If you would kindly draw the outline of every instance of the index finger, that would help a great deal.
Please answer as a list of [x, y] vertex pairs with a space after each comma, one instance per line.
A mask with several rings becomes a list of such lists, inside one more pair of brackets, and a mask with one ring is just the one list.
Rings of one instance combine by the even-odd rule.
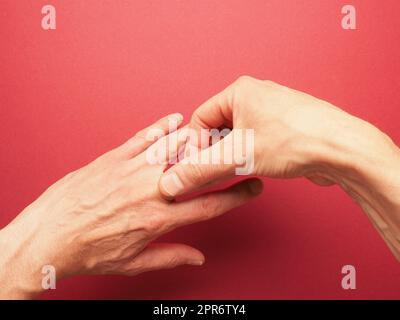
[[233, 112], [232, 105], [232, 84], [222, 91], [206, 101], [195, 110], [192, 116], [189, 124], [191, 128], [197, 131], [200, 137], [200, 129], [209, 129], [218, 128], [222, 126], [232, 127]]

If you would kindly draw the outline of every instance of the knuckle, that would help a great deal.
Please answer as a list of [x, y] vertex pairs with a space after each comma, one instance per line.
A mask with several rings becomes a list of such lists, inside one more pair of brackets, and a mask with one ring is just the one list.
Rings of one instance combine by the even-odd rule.
[[237, 82], [240, 83], [246, 83], [252, 81], [254, 78], [248, 75], [241, 75], [237, 78]]
[[220, 207], [220, 202], [210, 196], [206, 196], [201, 200], [200, 205], [200, 207], [204, 215], [204, 217], [206, 220], [210, 218], [216, 214], [216, 213], [220, 212], [221, 206]]
[[163, 215], [159, 214], [152, 214], [147, 220], [144, 227], [145, 231], [148, 235], [151, 235], [156, 234], [162, 231], [166, 225], [165, 217]]
[[185, 178], [195, 185], [198, 184], [202, 183], [204, 176], [203, 170], [197, 165], [189, 165], [188, 167], [187, 165], [187, 169], [185, 172]]
[[137, 132], [134, 136], [135, 139], [138, 140], [145, 142], [147, 142], [148, 141], [147, 136], [147, 130], [141, 130]]
[[250, 76], [246, 75], [241, 75], [234, 83], [232, 89], [231, 101], [231, 105], [236, 105], [240, 106], [245, 100], [251, 90], [251, 89], [257, 81], [256, 79]]
[[246, 87], [252, 84], [253, 84], [256, 79], [250, 76], [246, 75], [243, 75], [239, 76], [235, 82], [235, 83], [239, 88], [244, 87]]

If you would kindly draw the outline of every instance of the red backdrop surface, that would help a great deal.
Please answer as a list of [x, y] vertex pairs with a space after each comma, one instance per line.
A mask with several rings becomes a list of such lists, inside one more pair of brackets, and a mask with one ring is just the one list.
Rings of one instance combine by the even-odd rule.
[[[0, 5], [0, 186], [1, 207], [0, 225], [4, 226], [53, 182], [125, 140], [141, 128], [167, 113], [182, 112], [187, 119], [196, 106], [243, 74], [276, 81], [323, 98], [376, 125], [400, 142], [399, 116], [400, 86], [400, 2], [396, 0], [351, 0], [357, 11], [357, 31], [346, 31], [341, 28], [341, 9], [345, 1], [244, 0], [216, 1], [175, 0], [143, 1], [53, 0], [49, 1], [1, 0]], [[359, 207], [338, 188], [321, 188], [301, 179], [288, 181], [266, 180], [264, 194], [252, 203], [214, 220], [183, 228], [168, 235], [166, 239], [190, 244], [204, 251], [207, 261], [203, 268], [187, 267], [144, 274], [131, 278], [116, 276], [82, 276], [60, 281], [56, 290], [49, 291], [41, 298], [164, 298], [236, 298], [240, 299], [301, 298], [400, 298], [400, 267]], [[49, 2], [57, 8], [57, 31], [44, 31], [41, 27], [41, 7]], [[346, 291], [341, 288], [341, 266], [353, 264], [357, 271], [357, 289]]]

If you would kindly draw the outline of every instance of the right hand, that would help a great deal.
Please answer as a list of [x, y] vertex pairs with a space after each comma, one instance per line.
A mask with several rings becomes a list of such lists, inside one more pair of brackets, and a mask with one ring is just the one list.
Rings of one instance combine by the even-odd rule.
[[[254, 129], [254, 174], [274, 178], [291, 178], [304, 176], [321, 185], [330, 185], [340, 180], [336, 168], [348, 170], [348, 164], [356, 159], [348, 158], [356, 152], [365, 155], [365, 150], [378, 147], [385, 149], [390, 140], [374, 127], [366, 122], [359, 119], [328, 103], [301, 92], [285, 87], [273, 82], [258, 80], [247, 76], [243, 76], [199, 107], [191, 118], [190, 127], [196, 130], [228, 127], [234, 130], [218, 144], [209, 148], [220, 148], [222, 143], [231, 139], [232, 132], [239, 129]], [[178, 163], [165, 173], [159, 184], [161, 193], [169, 199], [213, 182], [235, 176], [235, 164], [198, 164]], [[336, 170], [332, 165], [335, 161]], [[238, 147], [234, 142], [233, 148]]]
[[[238, 150], [246, 150], [232, 139], [232, 132], [239, 129], [254, 129], [254, 174], [276, 178], [290, 178], [303, 176], [320, 185], [339, 184], [360, 206], [371, 220], [396, 257], [400, 260], [400, 150], [389, 137], [367, 122], [355, 117], [328, 103], [301, 92], [293, 90], [269, 81], [262, 81], [247, 77], [241, 77], [226, 89], [203, 104], [193, 114], [190, 125], [195, 130], [226, 127], [234, 129], [225, 138], [200, 152], [210, 152], [210, 149], [222, 148], [236, 154]], [[217, 164], [199, 164], [181, 161], [164, 173], [159, 182], [159, 188], [164, 197], [171, 198], [209, 184], [234, 176], [236, 165], [221, 161]]]

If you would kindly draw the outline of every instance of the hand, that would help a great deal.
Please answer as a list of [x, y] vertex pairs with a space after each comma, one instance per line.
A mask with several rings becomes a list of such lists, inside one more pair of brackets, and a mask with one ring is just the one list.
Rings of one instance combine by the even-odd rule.
[[[269, 81], [263, 81], [244, 76], [240, 78], [224, 90], [203, 104], [194, 112], [190, 122], [190, 127], [200, 134], [201, 129], [206, 129], [226, 127], [233, 129], [224, 139], [208, 148], [200, 151], [201, 154], [216, 149], [246, 149], [232, 141], [235, 131], [246, 129], [254, 129], [254, 174], [275, 178], [284, 178], [305, 177], [320, 185], [338, 184], [358, 202], [374, 223], [397, 257], [400, 257], [400, 151], [389, 137], [370, 124], [345, 112], [329, 103]], [[238, 166], [234, 163], [230, 164], [221, 157], [221, 161], [217, 164], [182, 162], [170, 168], [162, 177], [159, 184], [160, 192], [167, 198], [172, 198], [211, 183], [233, 177]]]
[[[206, 194], [187, 201], [178, 203], [165, 201], [159, 194], [157, 183], [165, 168], [165, 164], [150, 165], [146, 159], [145, 150], [154, 143], [146, 139], [151, 129], [158, 128], [167, 134], [171, 117], [181, 124], [183, 116], [176, 114], [160, 120], [152, 126], [140, 132], [121, 146], [103, 155], [83, 168], [69, 174], [53, 185], [28, 207], [9, 225], [0, 232], [0, 245], [2, 252], [0, 259], [0, 297], [11, 298], [29, 298], [41, 292], [42, 266], [51, 264], [56, 268], [57, 280], [77, 274], [113, 274], [132, 275], [151, 270], [170, 268], [183, 264], [200, 265], [204, 262], [204, 255], [196, 249], [182, 244], [151, 244], [157, 237], [177, 227], [214, 217], [246, 202], [260, 192], [262, 188], [261, 182], [255, 179], [248, 180], [222, 191]], [[155, 143], [161, 143], [172, 136], [175, 132], [162, 138]]]

